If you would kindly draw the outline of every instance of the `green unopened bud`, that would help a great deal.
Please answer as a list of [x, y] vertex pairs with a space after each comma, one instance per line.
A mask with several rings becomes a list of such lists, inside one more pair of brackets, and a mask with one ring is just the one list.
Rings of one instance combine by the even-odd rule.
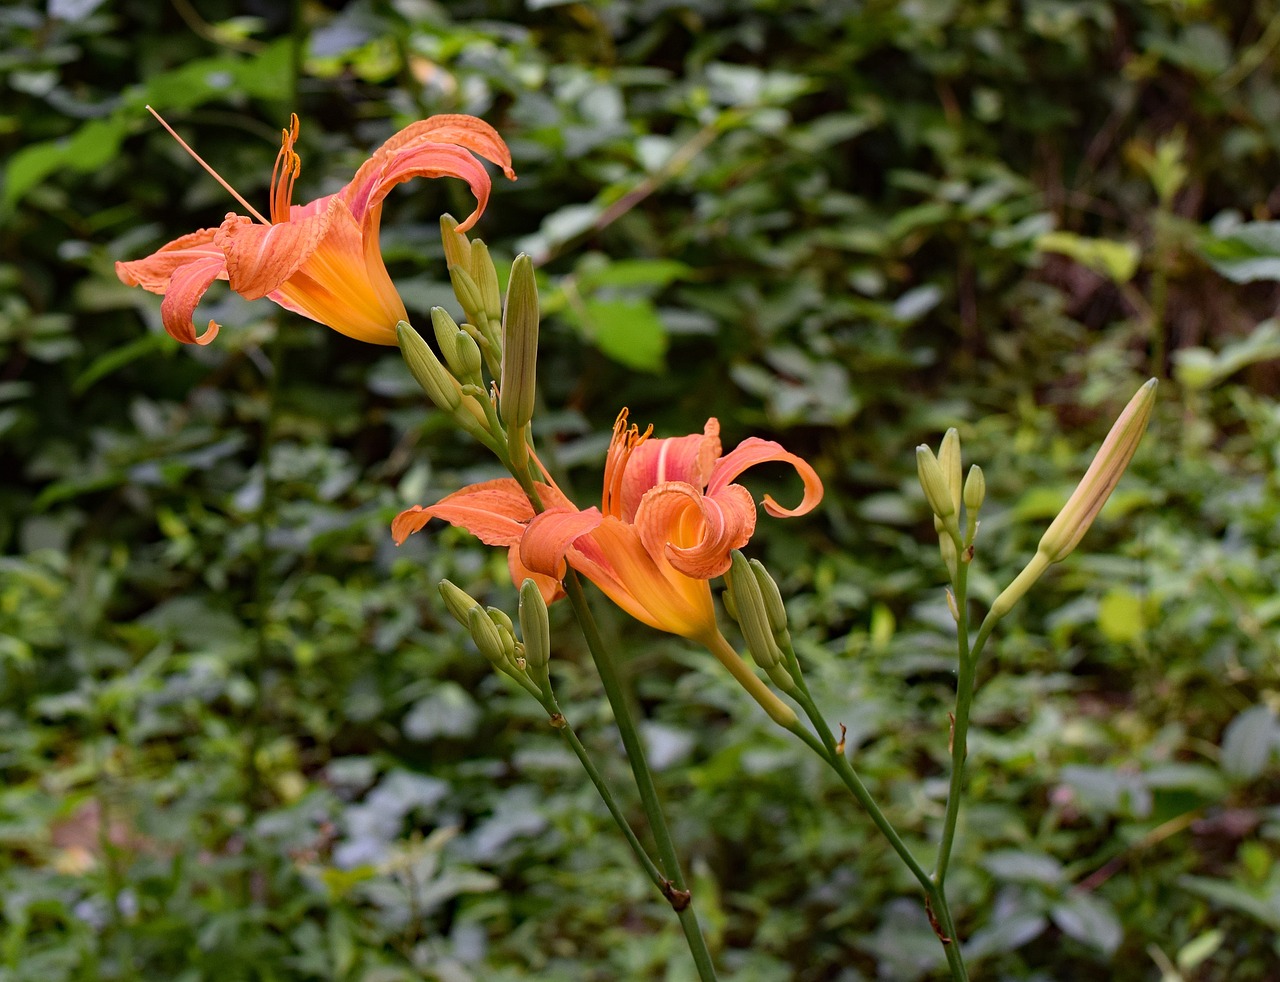
[[788, 630], [788, 615], [781, 593], [776, 583], [759, 560], [753, 559], [748, 562], [757, 583], [772, 634], [777, 640], [785, 637]]
[[484, 311], [489, 321], [498, 324], [502, 315], [502, 301], [497, 272], [487, 246], [483, 241], [476, 239], [471, 242], [471, 260], [469, 270], [479, 289]]
[[436, 406], [447, 412], [453, 413], [460, 407], [462, 398], [458, 382], [441, 363], [430, 347], [412, 327], [402, 320], [397, 324], [396, 333], [402, 355], [412, 375]]
[[460, 378], [477, 384], [483, 384], [483, 379], [481, 375], [482, 357], [480, 349], [474, 337], [465, 330], [459, 329], [456, 333], [454, 339], [457, 363], [457, 373]]
[[507, 649], [498, 627], [484, 609], [478, 606], [468, 611], [467, 625], [473, 639], [481, 654], [497, 668], [505, 671], [509, 667]]
[[447, 267], [457, 266], [469, 272], [471, 271], [471, 257], [472, 249], [465, 234], [457, 231], [458, 223], [452, 216], [446, 214], [440, 218], [441, 235]]
[[964, 484], [963, 491], [963, 500], [966, 510], [974, 515], [980, 510], [985, 498], [986, 486], [984, 473], [979, 466], [975, 464], [971, 467]]
[[477, 322], [484, 316], [484, 306], [479, 287], [466, 268], [460, 265], [449, 265], [448, 270], [454, 292], [465, 313], [468, 320]]
[[953, 512], [958, 512], [961, 503], [962, 491], [962, 468], [960, 439], [957, 430], [953, 427], [947, 430], [941, 443], [937, 459], [951, 497]]
[[740, 628], [754, 659], [779, 686], [787, 690], [794, 688], [794, 682], [785, 670], [784, 659], [771, 630], [765, 602], [761, 594], [760, 585], [750, 564], [740, 551], [735, 550], [732, 555], [732, 565], [728, 575], [731, 581]]
[[518, 612], [527, 663], [530, 671], [541, 684], [545, 678], [550, 656], [549, 616], [546, 603], [534, 579], [526, 579], [521, 586]]
[[459, 368], [456, 347], [456, 336], [459, 330], [459, 326], [445, 308], [439, 306], [431, 307], [430, 313], [434, 335], [445, 362], [453, 372], [457, 372]]
[[446, 608], [453, 617], [465, 628], [469, 628], [469, 614], [472, 609], [478, 609], [481, 604], [447, 578], [439, 583], [439, 590]]
[[1038, 551], [1046, 556], [1050, 562], [1059, 562], [1074, 550], [1115, 488], [1131, 460], [1148, 425], [1154, 404], [1157, 380], [1153, 378], [1143, 385], [1126, 406], [1112, 427], [1081, 481], [1040, 541]]
[[537, 352], [539, 325], [539, 304], [535, 276], [531, 260], [522, 253], [513, 263], [509, 282], [503, 319], [503, 347], [500, 389], [500, 415], [510, 430], [527, 426], [533, 414], [536, 389]]
[[739, 618], [737, 603], [734, 597], [731, 583], [726, 578], [726, 588], [723, 592], [721, 598], [727, 613], [731, 619], [737, 622]]
[[940, 519], [945, 520], [955, 514], [955, 507], [947, 480], [937, 458], [929, 447], [923, 444], [916, 447], [918, 476], [928, 504], [933, 513]]

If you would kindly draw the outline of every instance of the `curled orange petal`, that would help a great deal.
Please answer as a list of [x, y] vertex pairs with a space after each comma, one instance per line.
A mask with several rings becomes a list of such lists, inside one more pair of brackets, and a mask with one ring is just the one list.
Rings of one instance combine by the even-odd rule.
[[711, 418], [706, 423], [703, 434], [695, 434], [683, 437], [650, 439], [636, 446], [627, 462], [622, 484], [622, 516], [628, 520], [634, 516], [640, 501], [646, 492], [664, 482], [681, 481], [700, 489], [705, 488], [721, 451], [718, 420]]
[[810, 464], [802, 458], [787, 451], [776, 442], [750, 437], [716, 463], [706, 489], [708, 495], [717, 495], [744, 471], [759, 464], [773, 461], [791, 464], [802, 479], [804, 491], [801, 503], [793, 509], [782, 508], [771, 496], [766, 495], [763, 500], [764, 509], [773, 517], [794, 517], [808, 513], [820, 502], [823, 495], [823, 487], [820, 479]]
[[665, 556], [673, 568], [686, 576], [706, 580], [723, 574], [731, 565], [731, 551], [747, 544], [755, 528], [756, 514], [755, 504], [749, 492], [739, 485], [729, 485], [713, 498], [684, 482], [670, 482], [652, 489], [642, 500], [635, 517], [635, 525], [647, 550], [652, 554]]
[[205, 333], [197, 334], [193, 321], [195, 309], [212, 283], [219, 278], [226, 278], [225, 263], [221, 256], [193, 260], [175, 269], [168, 282], [161, 307], [162, 322], [167, 332], [176, 339], [185, 343], [207, 344], [215, 339], [220, 326], [211, 319]]

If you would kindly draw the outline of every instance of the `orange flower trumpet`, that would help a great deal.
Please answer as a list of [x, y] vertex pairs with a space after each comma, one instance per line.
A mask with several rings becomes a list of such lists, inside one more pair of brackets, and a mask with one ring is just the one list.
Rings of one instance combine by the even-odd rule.
[[215, 280], [223, 280], [248, 301], [265, 297], [281, 306], [356, 339], [384, 345], [396, 345], [396, 324], [408, 316], [387, 271], [378, 246], [383, 201], [395, 185], [416, 177], [456, 177], [467, 181], [478, 205], [457, 231], [469, 229], [485, 210], [492, 180], [475, 154], [500, 166], [508, 178], [515, 180], [508, 146], [491, 126], [475, 117], [457, 114], [439, 115], [410, 124], [377, 149], [342, 190], [302, 205], [291, 204], [292, 191], [302, 164], [294, 149], [299, 127], [296, 114], [284, 131], [271, 182], [269, 219], [259, 213], [207, 164], [152, 110], [177, 141], [222, 184], [252, 217], [229, 213], [219, 227], [202, 229], [172, 241], [144, 259], [115, 264], [121, 281], [164, 296], [160, 314], [167, 333], [185, 343], [208, 344], [220, 328], [212, 319], [204, 333], [198, 333], [192, 319], [198, 303]]

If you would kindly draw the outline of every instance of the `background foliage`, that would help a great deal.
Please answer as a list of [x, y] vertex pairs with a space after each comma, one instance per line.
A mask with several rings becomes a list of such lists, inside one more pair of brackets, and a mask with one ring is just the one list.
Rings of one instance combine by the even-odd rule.
[[[231, 202], [142, 111], [155, 104], [249, 200], [263, 200], [279, 124], [302, 116], [303, 197], [333, 190], [397, 126], [437, 111], [482, 114], [510, 139], [520, 182], [500, 185], [479, 230], [501, 262], [528, 250], [540, 265], [546, 310], [540, 442], [589, 501], [609, 424], [622, 404], [664, 434], [690, 433], [717, 414], [729, 442], [769, 434], [816, 461], [829, 493], [816, 519], [764, 523], [752, 548], [781, 578], [823, 707], [848, 726], [860, 767], [898, 824], [922, 844], [941, 821], [951, 654], [940, 567], [910, 451], [955, 424], [989, 486], [973, 590], [985, 602], [1020, 568], [1120, 405], [1149, 372], [1168, 376], [1146, 445], [1102, 521], [1003, 628], [980, 677], [970, 796], [951, 884], [970, 958], [983, 978], [1266, 979], [1280, 975], [1278, 474], [1276, 227], [1231, 228], [1280, 210], [1280, 12], [1272, 0], [930, 0], [788, 3], [752, 0], [295, 4], [23, 0], [0, 9], [0, 222], [0, 919], [0, 980], [687, 979], [683, 942], [535, 705], [500, 681], [442, 618], [434, 584], [445, 574], [491, 602], [514, 608], [502, 558], [442, 528], [395, 550], [387, 530], [395, 512], [493, 472], [423, 401], [396, 356], [230, 296], [205, 305], [226, 328], [210, 348], [179, 347], [160, 330], [156, 299], [115, 281], [111, 264], [220, 219]], [[938, 973], [940, 956], [907, 878], [839, 790], [698, 652], [614, 618], [646, 710], [648, 735], [724, 976], [740, 980], [919, 979]], [[436, 219], [470, 210], [463, 187], [416, 183], [389, 202], [382, 245], [414, 315], [449, 298]], [[619, 786], [627, 776], [588, 662], [567, 622], [557, 638], [560, 698]]]

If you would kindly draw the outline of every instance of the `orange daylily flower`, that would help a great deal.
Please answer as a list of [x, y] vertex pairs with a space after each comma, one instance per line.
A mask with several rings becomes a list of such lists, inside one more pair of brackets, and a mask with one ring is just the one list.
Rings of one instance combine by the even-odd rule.
[[822, 498], [822, 483], [811, 466], [776, 443], [752, 437], [722, 457], [717, 419], [709, 419], [702, 434], [655, 440], [628, 423], [625, 409], [618, 417], [606, 461], [601, 508], [576, 509], [555, 487], [540, 486], [545, 511], [536, 515], [516, 482], [507, 478], [465, 488], [429, 508], [414, 507], [398, 517], [392, 529], [398, 543], [435, 516], [467, 529], [489, 544], [509, 546], [514, 581], [532, 572], [549, 600], [548, 583], [558, 585], [569, 565], [584, 575], [630, 615], [655, 628], [695, 640], [711, 648], [723, 647], [708, 581], [729, 569], [732, 550], [745, 546], [755, 529], [756, 505], [749, 491], [732, 481], [752, 466], [774, 460], [792, 465], [803, 480], [804, 494], [799, 506], [788, 510], [766, 495], [762, 506], [774, 517], [799, 516], [812, 510]]
[[180, 342], [206, 344], [215, 338], [219, 325], [211, 320], [205, 333], [198, 334], [191, 317], [210, 284], [219, 278], [247, 300], [266, 297], [287, 309], [362, 341], [396, 345], [395, 325], [408, 316], [387, 271], [378, 246], [382, 203], [393, 186], [415, 177], [456, 177], [466, 180], [478, 202], [475, 211], [457, 227], [460, 233], [471, 227], [483, 212], [491, 190], [491, 179], [476, 154], [500, 166], [509, 179], [516, 179], [507, 145], [492, 127], [473, 116], [454, 114], [434, 116], [411, 124], [382, 144], [342, 190], [299, 206], [290, 202], [301, 164], [294, 147], [299, 126], [296, 114], [283, 135], [271, 182], [269, 220], [254, 209], [186, 145], [162, 119], [161, 123], [245, 208], [252, 217], [228, 213], [220, 227], [203, 229], [176, 239], [142, 260], [116, 263], [117, 276], [126, 284], [164, 295], [161, 311], [164, 328]]

